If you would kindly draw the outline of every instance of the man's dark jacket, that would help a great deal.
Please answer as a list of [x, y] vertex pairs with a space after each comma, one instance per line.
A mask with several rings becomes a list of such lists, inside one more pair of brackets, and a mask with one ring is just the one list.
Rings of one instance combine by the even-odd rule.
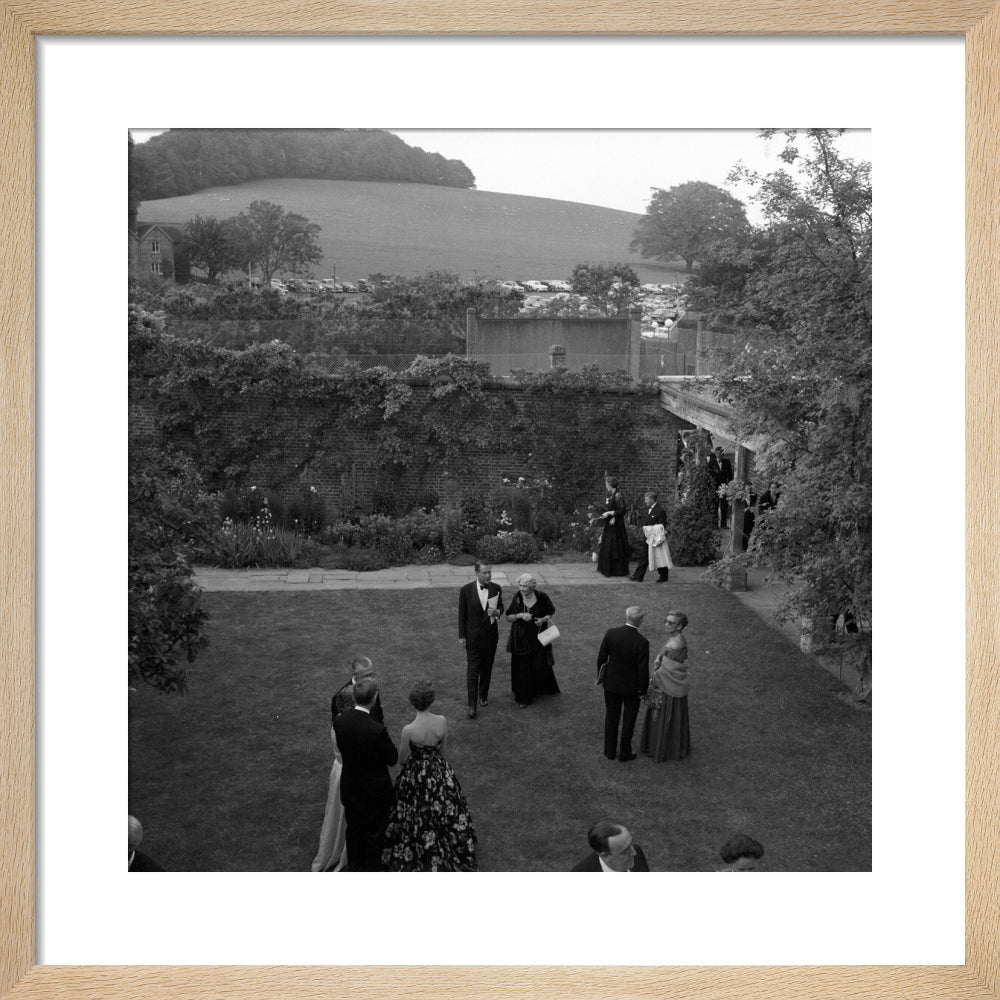
[[602, 641], [597, 660], [598, 669], [607, 660], [603, 683], [605, 691], [625, 697], [644, 696], [649, 688], [649, 642], [635, 627], [624, 625], [607, 631]]
[[[570, 871], [577, 872], [603, 872], [597, 852], [592, 852], [575, 865]], [[635, 843], [635, 859], [631, 872], [650, 872], [647, 860], [641, 847]]]

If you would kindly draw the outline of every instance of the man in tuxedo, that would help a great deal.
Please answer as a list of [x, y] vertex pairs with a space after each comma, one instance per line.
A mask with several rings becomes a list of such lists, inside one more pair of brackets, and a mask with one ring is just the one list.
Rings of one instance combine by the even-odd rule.
[[[724, 455], [722, 447], [718, 446], [715, 451], [719, 468], [718, 479], [719, 486], [727, 485], [734, 480], [734, 473], [731, 461]], [[729, 501], [724, 497], [720, 497], [718, 507], [720, 528], [729, 527], [730, 507]]]
[[[629, 762], [637, 756], [632, 750], [632, 740], [641, 697], [645, 696], [649, 683], [649, 641], [638, 632], [644, 616], [642, 609], [634, 606], [626, 609], [626, 625], [608, 630], [602, 641], [597, 660], [599, 676], [601, 666], [605, 665], [602, 683], [606, 707], [604, 741], [604, 754], [610, 761], [615, 759], [616, 742], [619, 746], [617, 757], [620, 762]], [[621, 727], [620, 744], [618, 740], [619, 723]]]
[[372, 717], [371, 711], [378, 693], [378, 684], [373, 676], [358, 679], [353, 688], [355, 706], [333, 719], [334, 739], [343, 761], [340, 793], [345, 812], [348, 871], [380, 871], [384, 835], [395, 798], [393, 785], [388, 769], [398, 762], [398, 750], [391, 740], [384, 726]]
[[498, 642], [498, 619], [503, 610], [502, 589], [491, 581], [491, 564], [477, 560], [475, 564], [476, 580], [462, 587], [459, 596], [458, 620], [459, 640], [465, 650], [467, 662], [468, 717], [473, 720], [477, 715], [477, 703], [487, 707], [491, 675]]
[[[367, 655], [354, 658], [351, 665], [352, 673], [351, 679], [335, 692], [331, 700], [331, 719], [335, 718], [353, 705], [353, 686], [359, 679], [375, 676], [372, 660]], [[371, 717], [384, 725], [384, 716], [379, 692], [370, 711]]]
[[588, 832], [588, 842], [591, 848], [591, 853], [572, 868], [572, 872], [649, 872], [648, 863], [641, 847], [633, 841], [630, 832], [623, 825], [610, 821], [599, 821]]
[[[658, 495], [652, 491], [647, 491], [645, 495], [645, 510], [641, 517], [640, 523], [643, 528], [657, 524], [662, 525], [666, 529], [667, 519], [665, 510], [658, 501]], [[644, 578], [649, 560], [648, 556], [652, 547], [647, 544], [647, 558], [639, 560], [631, 579], [640, 583]], [[658, 566], [657, 567], [658, 576], [657, 583], [667, 582], [669, 577], [669, 569], [668, 565]], [[654, 564], [664, 560], [655, 558], [657, 553], [653, 552]]]

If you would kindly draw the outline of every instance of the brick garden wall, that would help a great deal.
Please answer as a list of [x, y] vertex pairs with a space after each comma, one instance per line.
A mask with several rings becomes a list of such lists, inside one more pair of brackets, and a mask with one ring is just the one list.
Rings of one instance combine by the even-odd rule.
[[[307, 461], [306, 441], [291, 434], [277, 459], [273, 456], [254, 465], [244, 484], [272, 488], [289, 497], [305, 486], [315, 486], [330, 515], [350, 510], [356, 503], [368, 511], [376, 489], [385, 489], [386, 476], [375, 461], [375, 431], [361, 428], [342, 434], [331, 448]], [[674, 505], [678, 432], [691, 426], [663, 409], [656, 389], [625, 397], [638, 412], [634, 441], [637, 457], [632, 466], [622, 469], [622, 442], [609, 438], [590, 441], [591, 454], [600, 458], [601, 466], [619, 477], [621, 486], [630, 502], [641, 503], [645, 489], [657, 490], [668, 512]], [[470, 450], [449, 472], [433, 466], [422, 472], [406, 470], [396, 484], [402, 510], [411, 505], [420, 495], [430, 492], [443, 495], [449, 473], [463, 488], [482, 489], [484, 493], [503, 479], [528, 474], [528, 450], [506, 424], [495, 427], [495, 445], [488, 450]], [[486, 389], [529, 418], [544, 419], [539, 398], [511, 383], [498, 383]], [[239, 436], [252, 400], [243, 399], [215, 405], [214, 409], [222, 418], [218, 425], [220, 435]], [[156, 428], [155, 415], [134, 396], [130, 414], [131, 426], [149, 431]], [[618, 394], [585, 396], [582, 404], [599, 414], [601, 408], [622, 400]], [[603, 483], [598, 479], [580, 504], [603, 500]], [[426, 384], [410, 383], [415, 394], [430, 392]], [[183, 446], [183, 434], [176, 434], [172, 443]], [[300, 403], [296, 415], [304, 415]]]

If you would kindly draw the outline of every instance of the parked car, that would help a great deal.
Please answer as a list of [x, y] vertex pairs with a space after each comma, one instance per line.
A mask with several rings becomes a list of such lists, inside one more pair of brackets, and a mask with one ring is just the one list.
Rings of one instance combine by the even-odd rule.
[[357, 284], [350, 282], [342, 282], [342, 288], [343, 292], [348, 293], [355, 293], [359, 291]]
[[549, 290], [546, 284], [537, 280], [530, 280], [522, 282], [522, 284], [525, 289], [533, 292], [545, 292]]
[[572, 285], [567, 280], [552, 280], [547, 282], [549, 289], [558, 292], [572, 292]]
[[500, 286], [508, 290], [517, 291], [523, 291], [522, 286], [518, 282], [511, 280], [505, 280], [500, 282], [499, 281]]

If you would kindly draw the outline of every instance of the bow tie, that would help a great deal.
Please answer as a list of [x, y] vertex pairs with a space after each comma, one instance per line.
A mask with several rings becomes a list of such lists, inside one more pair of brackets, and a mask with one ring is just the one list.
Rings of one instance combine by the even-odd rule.
[[479, 589], [488, 591], [488, 585], [480, 584], [479, 585]]

